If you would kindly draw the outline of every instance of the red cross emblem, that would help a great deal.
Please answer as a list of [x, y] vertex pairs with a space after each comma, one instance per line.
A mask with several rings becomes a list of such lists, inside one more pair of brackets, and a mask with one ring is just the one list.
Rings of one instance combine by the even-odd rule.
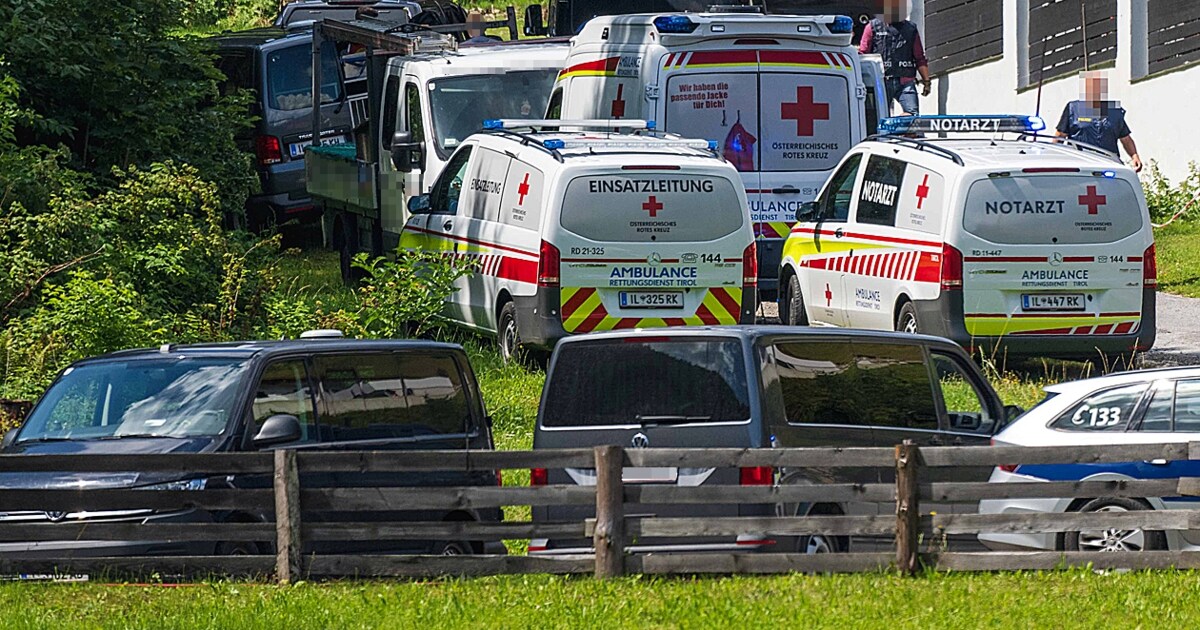
[[1087, 206], [1089, 215], [1098, 215], [1099, 207], [1107, 204], [1107, 199], [1105, 195], [1099, 195], [1096, 186], [1092, 185], [1087, 187], [1087, 194], [1079, 196], [1078, 203], [1082, 206]]
[[796, 91], [796, 103], [781, 103], [781, 118], [785, 120], [794, 120], [796, 124], [796, 136], [814, 136], [814, 124], [816, 120], [830, 120], [830, 105], [826, 103], [815, 103], [813, 86], [797, 86]]
[[529, 181], [530, 173], [526, 173], [523, 180], [518, 187], [518, 192], [519, 198], [518, 205], [523, 205], [524, 200], [530, 190]]
[[611, 103], [610, 118], [623, 118], [625, 111], [625, 101], [623, 98], [623, 84], [618, 84], [616, 97]]
[[829, 284], [827, 282], [825, 289], [824, 295], [827, 300], [827, 306], [831, 306], [832, 299], [833, 295]]
[[923, 202], [928, 196], [930, 192], [930, 188], [928, 186], [929, 174], [925, 174], [922, 182], [916, 189], [916, 196], [918, 200], [917, 209], [922, 209]]
[[652, 218], [656, 217], [658, 211], [664, 209], [664, 205], [657, 200], [656, 196], [651, 195], [648, 199], [648, 201], [642, 204], [642, 209], [648, 211], [650, 217]]

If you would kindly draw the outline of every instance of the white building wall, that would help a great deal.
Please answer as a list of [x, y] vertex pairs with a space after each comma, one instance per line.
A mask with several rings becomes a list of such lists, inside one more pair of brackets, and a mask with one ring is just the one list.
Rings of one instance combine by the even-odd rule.
[[[1172, 182], [1184, 178], [1190, 161], [1200, 162], [1200, 137], [1192, 133], [1200, 119], [1200, 65], [1139, 80], [1134, 79], [1135, 68], [1145, 68], [1145, 0], [1118, 0], [1118, 56], [1115, 68], [1108, 69], [1110, 97], [1121, 102], [1127, 111], [1127, 120], [1143, 161], [1155, 160]], [[995, 0], [1004, 2], [1004, 54], [1002, 58], [935, 78], [932, 94], [921, 101], [921, 112], [954, 114], [995, 113], [1035, 114], [1037, 107], [1038, 89], [1018, 90], [1029, 0]], [[1067, 101], [1078, 99], [1080, 86], [1076, 75], [1046, 80], [1042, 88], [1040, 113], [1049, 127], [1055, 126]], [[911, 9], [914, 18], [924, 18], [922, 4]], [[1141, 30], [1136, 40], [1132, 33]]]

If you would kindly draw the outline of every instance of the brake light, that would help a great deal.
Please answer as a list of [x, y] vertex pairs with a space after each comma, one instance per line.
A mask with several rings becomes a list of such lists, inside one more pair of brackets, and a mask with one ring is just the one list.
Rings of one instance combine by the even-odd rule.
[[503, 486], [503, 475], [502, 470], [496, 468], [495, 472], [496, 476], [496, 486]]
[[1143, 258], [1143, 287], [1157, 287], [1157, 271], [1156, 248], [1153, 243], [1144, 251]]
[[682, 168], [678, 165], [622, 165], [622, 170], [642, 171], [655, 170], [669, 170], [676, 171]]
[[940, 285], [942, 290], [961, 290], [963, 286], [963, 256], [961, 252], [948, 244], [943, 244], [941, 259], [940, 278]]
[[260, 165], [269, 165], [282, 162], [281, 144], [278, 138], [274, 136], [264, 135], [256, 136], [255, 143], [255, 150], [256, 156]]
[[760, 466], [758, 467], [744, 467], [740, 468], [740, 485], [745, 486], [769, 486], [774, 484], [774, 472], [772, 467], [766, 466]]
[[1044, 173], [1078, 173], [1081, 169], [1070, 167], [1031, 167], [1022, 169], [1022, 173], [1029, 173], [1033, 174]]
[[1015, 473], [1018, 466], [1016, 465], [1001, 465], [997, 467], [1002, 471], [1009, 473]]
[[753, 242], [744, 250], [742, 263], [743, 265], [743, 287], [755, 287], [757, 283], [758, 270], [757, 251], [756, 243]]
[[533, 468], [530, 472], [530, 486], [544, 486], [548, 485], [548, 469], [544, 468]]
[[560, 282], [560, 252], [555, 246], [543, 240], [540, 246], [538, 272], [537, 282], [540, 287], [558, 287]]

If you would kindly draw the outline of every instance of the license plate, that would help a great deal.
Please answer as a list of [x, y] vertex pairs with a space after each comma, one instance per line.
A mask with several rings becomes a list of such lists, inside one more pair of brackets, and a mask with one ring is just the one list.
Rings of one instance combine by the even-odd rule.
[[620, 308], [657, 308], [680, 309], [684, 306], [683, 293], [678, 291], [670, 292], [619, 292]]
[[1022, 308], [1026, 311], [1083, 311], [1086, 307], [1084, 294], [1022, 294]]
[[[312, 145], [312, 140], [289, 144], [290, 157], [295, 158], [303, 155], [305, 148]], [[344, 144], [347, 139], [343, 136], [331, 136], [322, 139], [322, 144]]]
[[624, 468], [622, 476], [623, 482], [628, 483], [676, 483], [678, 476], [678, 469], [671, 467], [648, 467], [646, 468]]

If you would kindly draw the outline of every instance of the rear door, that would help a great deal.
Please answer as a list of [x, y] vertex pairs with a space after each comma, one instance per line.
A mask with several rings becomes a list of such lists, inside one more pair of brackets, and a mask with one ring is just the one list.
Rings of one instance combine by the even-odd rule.
[[[310, 42], [302, 42], [295, 45], [268, 50], [265, 55], [265, 121], [264, 132], [279, 139], [283, 163], [304, 159], [304, 147], [312, 144], [312, 110], [313, 102], [312, 51]], [[342, 105], [343, 97], [340, 70], [335, 49], [331, 46], [322, 47], [322, 86], [320, 91], [322, 142], [326, 144], [347, 142], [349, 128], [349, 112]]]
[[795, 262], [805, 305], [811, 322], [817, 324], [843, 326], [847, 323], [846, 308], [848, 297], [842, 287], [842, 279], [854, 250], [846, 230], [860, 179], [861, 167], [866, 154], [856, 153], [848, 157], [828, 183], [817, 202], [818, 216], [816, 222], [799, 225], [788, 243], [788, 256]]
[[569, 334], [620, 328], [731, 324], [738, 323], [743, 299], [743, 257], [752, 239], [746, 216], [744, 192], [727, 168], [688, 169], [677, 166], [631, 164], [614, 174], [612, 168], [575, 176], [567, 182], [553, 242], [561, 253], [561, 295], [563, 326]]
[[965, 231], [956, 238], [964, 257], [963, 299], [966, 328], [971, 336], [1026, 335], [1121, 335], [1135, 333], [1141, 324], [1143, 297], [1143, 256], [1151, 241], [1141, 190], [1136, 180], [1076, 169], [1029, 169], [1000, 176], [979, 178], [966, 187], [962, 224]]

